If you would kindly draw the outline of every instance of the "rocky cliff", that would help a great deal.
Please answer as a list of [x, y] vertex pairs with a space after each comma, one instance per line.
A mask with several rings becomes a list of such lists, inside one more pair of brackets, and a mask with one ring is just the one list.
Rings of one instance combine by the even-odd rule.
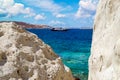
[[89, 59], [89, 80], [120, 80], [120, 0], [100, 0], [99, 3], [95, 20], [94, 25], [93, 39], [92, 44], [91, 55]]
[[39, 39], [38, 38], [36, 35], [31, 33], [24, 30], [14, 23], [10, 22], [2, 22], [4, 23], [0, 23], [0, 80], [73, 80], [72, 74], [71, 73], [68, 67], [64, 66], [65, 65], [61, 62], [61, 58], [56, 55], [49, 46], [44, 43], [44, 42]]

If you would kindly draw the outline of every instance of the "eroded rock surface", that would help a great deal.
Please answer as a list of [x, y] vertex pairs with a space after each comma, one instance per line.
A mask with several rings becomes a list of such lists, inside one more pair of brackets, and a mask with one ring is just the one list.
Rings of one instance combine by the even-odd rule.
[[26, 31], [21, 28], [14, 23], [12, 22], [2, 22], [4, 23], [0, 23], [0, 80], [73, 80], [72, 74], [71, 73], [68, 67], [64, 66], [64, 65], [61, 61], [60, 57], [59, 57], [53, 52], [51, 48], [38, 38], [36, 35]]
[[93, 40], [92, 43], [91, 55], [89, 59], [89, 80], [120, 80], [120, 0], [100, 0], [98, 7], [96, 16], [94, 24]]

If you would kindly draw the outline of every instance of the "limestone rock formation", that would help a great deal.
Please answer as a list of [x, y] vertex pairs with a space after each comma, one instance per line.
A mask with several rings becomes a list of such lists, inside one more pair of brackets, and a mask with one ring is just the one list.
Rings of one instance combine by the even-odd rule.
[[94, 24], [93, 40], [92, 43], [91, 55], [89, 59], [89, 80], [120, 80], [120, 0], [100, 0], [98, 7], [96, 16]]
[[16, 25], [15, 23], [9, 22], [2, 22], [4, 23], [0, 23], [0, 80], [73, 80], [72, 74], [71, 73], [68, 67], [64, 66], [62, 62], [61, 63], [61, 58], [56, 55], [48, 45], [47, 45], [42, 41], [34, 34], [30, 33]]

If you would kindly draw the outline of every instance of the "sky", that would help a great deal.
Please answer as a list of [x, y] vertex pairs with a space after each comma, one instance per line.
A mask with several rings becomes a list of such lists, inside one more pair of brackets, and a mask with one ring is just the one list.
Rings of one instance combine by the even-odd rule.
[[34, 24], [44, 24], [56, 27], [74, 28], [92, 28], [96, 11], [97, 6], [98, 2], [98, 0], [0, 0], [0, 21], [20, 21], [29, 23]]

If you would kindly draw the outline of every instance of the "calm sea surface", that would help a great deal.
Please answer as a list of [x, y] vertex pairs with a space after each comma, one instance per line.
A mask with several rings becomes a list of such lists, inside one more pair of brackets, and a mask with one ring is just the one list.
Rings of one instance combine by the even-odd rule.
[[61, 57], [65, 65], [67, 65], [72, 71], [73, 75], [78, 77], [82, 79], [80, 80], [87, 80], [88, 72], [88, 59], [90, 55], [90, 51], [92, 36], [92, 29], [83, 30], [79, 29], [71, 29], [67, 31], [52, 31], [48, 29], [28, 29], [28, 31], [32, 32], [38, 35], [38, 37], [42, 39], [43, 41], [51, 46], [56, 53], [57, 54]]

